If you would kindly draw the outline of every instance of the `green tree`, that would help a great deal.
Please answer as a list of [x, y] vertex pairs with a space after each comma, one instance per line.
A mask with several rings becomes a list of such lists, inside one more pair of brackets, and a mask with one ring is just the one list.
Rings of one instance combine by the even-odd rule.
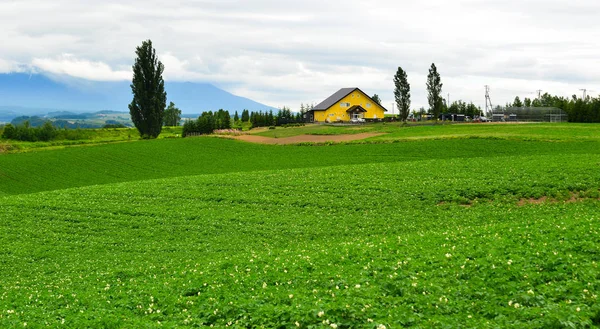
[[161, 133], [166, 103], [166, 94], [162, 74], [164, 70], [164, 66], [157, 58], [155, 50], [150, 39], [142, 43], [142, 45], [136, 48], [136, 53], [137, 57], [133, 66], [133, 79], [131, 85], [133, 99], [129, 107], [131, 118], [135, 126], [143, 138], [155, 138]]
[[173, 102], [170, 102], [169, 105], [165, 111], [164, 116], [164, 125], [167, 126], [179, 126], [179, 124], [181, 120], [181, 110], [178, 109]]
[[379, 96], [377, 95], [379, 94], [374, 94], [373, 97], [371, 97], [373, 101], [374, 101], [378, 104], [381, 105], [381, 100]]
[[531, 99], [530, 99], [526, 97], [525, 99], [524, 97], [524, 106], [526, 107], [530, 107], [532, 106], [532, 102]]
[[516, 96], [513, 102], [512, 106], [515, 107], [523, 107], [523, 104], [518, 96]]
[[241, 118], [242, 122], [246, 122], [250, 121], [250, 117], [249, 112], [247, 109], [244, 109], [242, 112]]
[[441, 94], [443, 85], [441, 82], [441, 78], [434, 63], [432, 63], [428, 74], [426, 83], [428, 94], [428, 102], [430, 106], [431, 111], [434, 117], [433, 119], [436, 120], [438, 119], [442, 109], [443, 105]]
[[234, 115], [234, 123], [238, 123], [236, 122], [239, 121], [239, 117], [238, 112], [237, 110]]
[[410, 96], [410, 85], [407, 80], [407, 75], [405, 71], [399, 66], [396, 73], [394, 76], [394, 83], [395, 87], [394, 91], [395, 101], [397, 106], [399, 110], [399, 117], [401, 121], [406, 122], [408, 116], [410, 112], [410, 107], [411, 103]]
[[10, 123], [5, 126], [2, 134], [2, 138], [7, 139], [11, 139], [15, 138], [16, 132], [16, 128]]

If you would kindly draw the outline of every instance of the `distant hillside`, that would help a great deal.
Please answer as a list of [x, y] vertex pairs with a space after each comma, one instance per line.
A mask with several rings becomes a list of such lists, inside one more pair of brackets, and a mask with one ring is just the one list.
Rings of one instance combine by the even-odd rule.
[[[105, 111], [128, 112], [128, 105], [131, 101], [131, 95], [130, 82], [126, 81], [97, 82], [67, 77], [49, 77], [39, 74], [32, 74], [13, 73], [9, 74], [0, 74], [0, 121], [9, 121], [18, 116], [25, 115], [31, 116], [36, 115], [44, 116], [48, 113], [65, 111], [79, 113]], [[234, 95], [207, 83], [177, 82], [166, 81], [165, 85], [168, 101], [173, 101], [184, 114], [199, 113], [205, 111], [223, 109], [231, 111], [240, 111], [244, 109], [255, 110], [268, 110], [273, 108], [246, 98]]]

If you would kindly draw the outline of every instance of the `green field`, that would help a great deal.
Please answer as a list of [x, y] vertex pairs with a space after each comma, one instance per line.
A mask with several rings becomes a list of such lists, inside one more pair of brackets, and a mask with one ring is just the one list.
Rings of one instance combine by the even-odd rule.
[[572, 328], [600, 327], [600, 268], [600, 145], [597, 125], [514, 125], [495, 136], [483, 126], [404, 127], [396, 142], [315, 146], [280, 146], [252, 144], [216, 138], [165, 139], [0, 155], [0, 328], [172, 328], [185, 327], [292, 328]]
[[[67, 147], [82, 146], [133, 141], [141, 140], [137, 130], [133, 128], [100, 128], [98, 129], [73, 129], [69, 130], [70, 134], [73, 138], [62, 140], [56, 140], [45, 142], [41, 141], [35, 142], [28, 142], [9, 140], [4, 140], [0, 139], [0, 153], [16, 153], [43, 150], [50, 150], [63, 148]], [[162, 132], [159, 138], [176, 138], [181, 136], [182, 132], [182, 127], [163, 127]]]
[[355, 125], [308, 125], [301, 127], [292, 127], [288, 128], [278, 127], [273, 130], [260, 130], [254, 133], [261, 136], [282, 138], [306, 134], [313, 135], [326, 135], [372, 133], [379, 133], [384, 134], [367, 140], [371, 141], [383, 141], [443, 138], [464, 138], [479, 137], [503, 139], [517, 139], [553, 141], [562, 140], [600, 140], [600, 126], [585, 124], [530, 123], [524, 124], [469, 123], [453, 124], [416, 124], [410, 123], [406, 125], [399, 123], [376, 123], [378, 124]]

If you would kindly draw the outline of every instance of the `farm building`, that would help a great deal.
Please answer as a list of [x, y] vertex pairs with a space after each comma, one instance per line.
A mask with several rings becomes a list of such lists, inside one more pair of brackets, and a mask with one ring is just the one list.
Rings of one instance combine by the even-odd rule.
[[306, 113], [306, 121], [313, 122], [340, 122], [349, 121], [354, 118], [361, 118], [367, 120], [378, 120], [384, 118], [384, 114], [387, 110], [358, 88], [342, 88]]

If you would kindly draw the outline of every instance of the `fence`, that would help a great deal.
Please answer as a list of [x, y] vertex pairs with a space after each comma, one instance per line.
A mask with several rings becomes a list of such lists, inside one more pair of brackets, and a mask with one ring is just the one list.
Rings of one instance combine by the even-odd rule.
[[561, 109], [553, 107], [508, 107], [506, 108], [500, 108], [492, 111], [492, 120], [497, 122], [500, 121], [536, 122], [568, 122], [568, 115]]

